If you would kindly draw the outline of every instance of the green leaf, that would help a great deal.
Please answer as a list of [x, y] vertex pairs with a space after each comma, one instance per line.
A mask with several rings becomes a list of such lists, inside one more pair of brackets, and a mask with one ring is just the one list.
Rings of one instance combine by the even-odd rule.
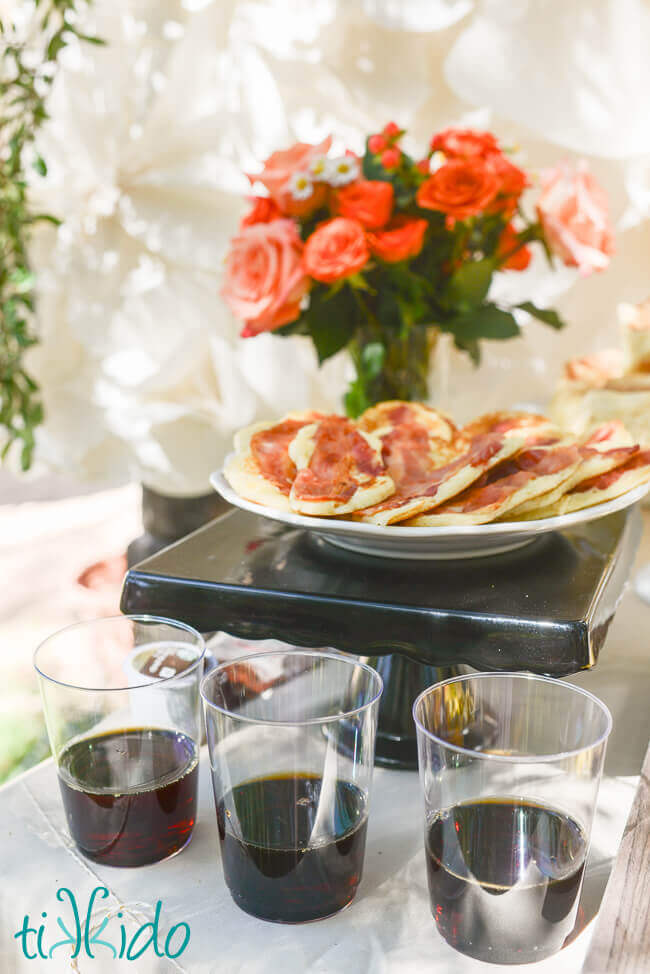
[[364, 374], [369, 378], [373, 378], [380, 374], [383, 367], [386, 355], [386, 350], [384, 346], [381, 342], [371, 342], [364, 347], [361, 356], [361, 362]]
[[55, 226], [59, 227], [62, 223], [61, 219], [58, 218], [50, 214], [40, 213], [38, 214], [30, 215], [28, 219], [28, 223], [33, 223], [45, 221], [50, 223]]
[[368, 408], [371, 404], [366, 392], [365, 385], [361, 378], [357, 378], [350, 385], [344, 397], [344, 403], [346, 414], [352, 418], [356, 418]]
[[33, 163], [33, 168], [37, 173], [43, 177], [47, 176], [47, 166], [44, 159], [39, 155], [35, 159]]
[[33, 289], [35, 282], [35, 275], [26, 268], [18, 268], [9, 277], [10, 283], [14, 285], [15, 291], [19, 294], [27, 293]]
[[444, 298], [448, 305], [460, 311], [468, 311], [481, 305], [487, 295], [495, 267], [493, 259], [465, 262], [454, 272], [449, 281]]
[[311, 293], [309, 306], [302, 316], [307, 327], [307, 332], [311, 337], [321, 364], [347, 345], [352, 336], [356, 310], [352, 304], [348, 292], [342, 290], [332, 296], [325, 288], [315, 288]]
[[78, 32], [75, 33], [78, 39], [91, 44], [98, 46], [105, 46], [107, 42], [103, 39], [96, 36], [83, 34]]
[[63, 36], [63, 30], [61, 29], [56, 32], [51, 38], [47, 48], [46, 57], [46, 61], [55, 61], [59, 53], [66, 45], [66, 41]]
[[567, 325], [564, 321], [553, 309], [541, 309], [535, 306], [532, 302], [527, 301], [517, 305], [518, 308], [525, 311], [532, 316], [555, 329], [560, 330]]
[[463, 342], [456, 337], [454, 341], [455, 346], [460, 350], [466, 352], [475, 366], [479, 365], [481, 361], [481, 349], [478, 341], [471, 341]]
[[520, 335], [520, 329], [513, 315], [491, 304], [486, 304], [467, 314], [456, 317], [440, 323], [442, 330], [450, 332], [464, 346], [479, 339], [505, 340]]

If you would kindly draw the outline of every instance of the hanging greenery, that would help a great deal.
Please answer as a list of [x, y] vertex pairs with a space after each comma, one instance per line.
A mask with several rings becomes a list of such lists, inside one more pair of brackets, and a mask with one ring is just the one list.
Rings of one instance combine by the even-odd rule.
[[32, 461], [36, 428], [43, 420], [43, 407], [37, 384], [27, 371], [24, 360], [26, 350], [38, 341], [33, 322], [35, 279], [28, 260], [28, 246], [31, 229], [39, 221], [59, 222], [53, 215], [33, 212], [30, 206], [28, 174], [30, 167], [43, 177], [47, 172], [46, 162], [35, 149], [34, 144], [39, 128], [47, 118], [46, 103], [60, 53], [73, 38], [100, 45], [101, 39], [83, 34], [78, 26], [80, 9], [92, 0], [33, 0], [34, 28], [27, 43], [13, 23], [0, 20], [0, 433], [1, 455], [4, 460], [15, 443], [19, 449], [22, 469], [28, 469]]

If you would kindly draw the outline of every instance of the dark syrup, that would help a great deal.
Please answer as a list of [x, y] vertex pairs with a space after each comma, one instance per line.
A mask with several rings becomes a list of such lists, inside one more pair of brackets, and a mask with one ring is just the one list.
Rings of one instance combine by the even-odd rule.
[[217, 816], [225, 880], [236, 903], [245, 911], [257, 917], [277, 922], [298, 923], [329, 916], [344, 907], [353, 899], [361, 878], [366, 836], [367, 812], [365, 795], [352, 783], [340, 780], [332, 784], [332, 797], [327, 805], [327, 835], [320, 838], [313, 834], [318, 812], [323, 780], [317, 775], [299, 774], [255, 778], [240, 784], [217, 803]]
[[426, 840], [426, 858], [432, 912], [440, 932], [453, 947], [476, 958], [497, 963], [524, 963], [538, 960], [557, 952], [572, 929], [583, 876], [587, 844], [583, 830], [573, 819], [551, 807], [508, 799], [490, 799], [460, 804], [439, 814], [429, 825]]
[[183, 734], [169, 730], [135, 728], [114, 731], [75, 742], [64, 749], [59, 760], [59, 782], [70, 833], [81, 851], [90, 859], [113, 866], [139, 866], [156, 862], [180, 850], [190, 838], [195, 821], [198, 774], [197, 750], [193, 741]]

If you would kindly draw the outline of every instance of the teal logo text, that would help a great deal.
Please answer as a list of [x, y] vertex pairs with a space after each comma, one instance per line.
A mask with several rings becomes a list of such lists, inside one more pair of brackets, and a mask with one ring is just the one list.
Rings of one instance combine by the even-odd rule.
[[148, 950], [160, 958], [176, 959], [184, 952], [190, 942], [190, 928], [188, 923], [180, 922], [172, 925], [164, 938], [159, 928], [162, 901], [157, 901], [152, 921], [144, 923], [128, 935], [121, 910], [100, 919], [93, 918], [96, 901], [109, 897], [109, 889], [100, 885], [91, 892], [86, 909], [82, 913], [73, 892], [65, 886], [57, 890], [56, 898], [63, 906], [62, 914], [55, 918], [57, 932], [50, 933], [52, 922], [45, 911], [41, 913], [41, 924], [32, 923], [29, 913], [24, 916], [21, 928], [14, 935], [26, 959], [33, 960], [37, 959], [48, 960], [57, 952], [67, 947], [70, 951], [70, 958], [74, 959], [83, 954], [92, 960], [100, 950], [112, 954], [113, 959], [137, 960]]

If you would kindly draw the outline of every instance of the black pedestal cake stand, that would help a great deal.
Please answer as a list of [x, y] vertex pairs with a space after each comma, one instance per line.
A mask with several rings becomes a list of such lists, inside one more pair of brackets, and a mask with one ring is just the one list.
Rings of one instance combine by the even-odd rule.
[[376, 753], [377, 763], [398, 767], [416, 767], [415, 733], [411, 715], [412, 701], [420, 690], [466, 666], [484, 670], [522, 670], [561, 677], [595, 665], [633, 560], [641, 533], [639, 511], [632, 509], [558, 533], [549, 534], [516, 551], [488, 557], [439, 562], [386, 559], [343, 551], [309, 532], [234, 509], [175, 544], [130, 569], [124, 583], [121, 606], [125, 613], [151, 613], [180, 619], [204, 632], [222, 631], [248, 639], [274, 638], [304, 647], [332, 647], [370, 659], [384, 678], [385, 688], [380, 707]]

